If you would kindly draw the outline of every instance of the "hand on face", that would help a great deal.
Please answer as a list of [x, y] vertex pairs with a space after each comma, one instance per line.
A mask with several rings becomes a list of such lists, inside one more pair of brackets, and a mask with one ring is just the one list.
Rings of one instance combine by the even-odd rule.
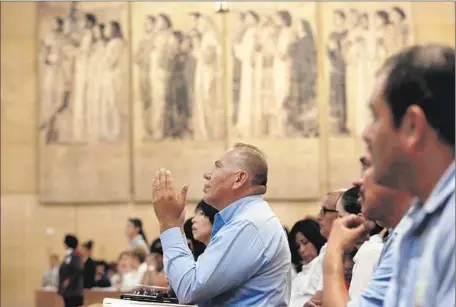
[[364, 218], [354, 215], [348, 215], [350, 216], [343, 217], [336, 220], [333, 223], [330, 235], [328, 241], [328, 247], [330, 246], [347, 252], [353, 249], [356, 245], [366, 234], [369, 230]]
[[169, 228], [176, 227], [180, 227], [184, 224], [185, 218], [185, 213], [186, 199], [188, 188], [187, 184], [183, 186], [179, 193], [175, 192], [172, 180], [172, 176], [169, 170], [161, 169], [156, 174], [153, 182], [152, 195], [154, 209], [162, 232]]

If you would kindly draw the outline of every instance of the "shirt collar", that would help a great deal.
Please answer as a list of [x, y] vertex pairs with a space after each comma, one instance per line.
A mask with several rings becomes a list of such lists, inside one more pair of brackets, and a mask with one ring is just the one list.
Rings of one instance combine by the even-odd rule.
[[[426, 213], [430, 214], [434, 212], [445, 203], [445, 199], [454, 191], [455, 185], [455, 161], [453, 161], [441, 177], [437, 183], [434, 187], [428, 199], [424, 205], [423, 209]], [[415, 205], [419, 205], [418, 201]]]
[[236, 213], [246, 204], [253, 201], [257, 200], [261, 200], [264, 198], [260, 195], [255, 195], [251, 196], [248, 196], [240, 199], [234, 202], [230, 205], [215, 215], [219, 215], [223, 220], [225, 224], [232, 220]]
[[215, 216], [214, 223], [212, 232], [211, 237], [215, 235], [222, 226], [228, 223], [235, 217], [237, 212], [243, 208], [245, 204], [256, 201], [264, 200], [262, 195], [251, 195], [253, 196], [248, 196], [240, 199], [234, 202], [219, 212]]

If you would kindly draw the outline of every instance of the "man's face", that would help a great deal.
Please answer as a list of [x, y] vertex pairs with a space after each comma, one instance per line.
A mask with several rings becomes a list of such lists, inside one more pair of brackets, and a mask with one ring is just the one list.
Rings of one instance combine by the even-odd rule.
[[393, 200], [395, 194], [394, 190], [381, 186], [375, 182], [373, 176], [372, 159], [370, 154], [367, 153], [360, 158], [362, 169], [362, 176], [359, 201], [363, 215], [369, 220], [384, 220], [385, 215], [389, 213], [389, 205], [394, 203]]
[[384, 87], [386, 74], [384, 73], [377, 80], [371, 96], [370, 108], [372, 113], [372, 121], [366, 127], [363, 133], [363, 139], [367, 144], [368, 150], [372, 156], [373, 172], [374, 180], [382, 185], [393, 188], [398, 188], [399, 182], [398, 174], [400, 174], [404, 159], [403, 151], [401, 148], [399, 131], [394, 128], [391, 111], [384, 99], [383, 91]]
[[336, 204], [340, 195], [343, 193], [341, 192], [331, 192], [322, 199], [320, 207], [321, 207], [320, 211], [317, 217], [320, 227], [320, 231], [322, 235], [326, 238], [328, 238], [332, 228], [332, 224], [338, 217], [338, 213], [336, 209]]
[[387, 188], [377, 184], [374, 180], [373, 173], [373, 168], [371, 167], [365, 171], [363, 178], [363, 184], [361, 190], [361, 196], [360, 202], [362, 210], [363, 215], [370, 220], [384, 220], [384, 217], [390, 213], [389, 210], [391, 204], [394, 203], [393, 201], [395, 193], [394, 190]]
[[238, 163], [236, 163], [236, 157], [237, 153], [235, 149], [231, 149], [223, 154], [221, 158], [214, 162], [213, 170], [204, 174], [203, 177], [207, 181], [203, 189], [204, 194], [203, 198], [207, 203], [213, 205], [216, 209], [220, 204], [224, 204], [224, 200], [230, 197], [231, 192], [240, 186], [239, 175], [242, 172], [239, 167]]

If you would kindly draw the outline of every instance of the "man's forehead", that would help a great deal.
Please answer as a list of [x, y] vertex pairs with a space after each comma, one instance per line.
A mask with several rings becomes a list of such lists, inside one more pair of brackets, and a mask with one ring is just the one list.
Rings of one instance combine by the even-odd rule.
[[233, 165], [234, 161], [235, 162], [237, 151], [236, 153], [235, 149], [230, 149], [226, 151], [214, 162], [219, 163], [225, 166], [228, 165]]
[[342, 195], [346, 190], [345, 189], [342, 189], [338, 190], [330, 192], [324, 196], [321, 202], [322, 206], [323, 206], [330, 209], [335, 209], [336, 207], [337, 202]]
[[221, 158], [217, 159], [222, 162], [226, 162], [227, 161], [232, 160], [234, 154], [233, 149], [230, 149], [226, 151], [219, 157]]

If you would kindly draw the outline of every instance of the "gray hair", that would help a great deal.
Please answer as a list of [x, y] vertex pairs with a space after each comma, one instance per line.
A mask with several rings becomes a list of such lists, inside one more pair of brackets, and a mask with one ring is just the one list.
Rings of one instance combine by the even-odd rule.
[[242, 167], [245, 168], [252, 178], [251, 181], [252, 186], [267, 186], [268, 168], [266, 157], [262, 151], [257, 147], [253, 145], [242, 143], [237, 143], [232, 147], [238, 151], [238, 156]]

